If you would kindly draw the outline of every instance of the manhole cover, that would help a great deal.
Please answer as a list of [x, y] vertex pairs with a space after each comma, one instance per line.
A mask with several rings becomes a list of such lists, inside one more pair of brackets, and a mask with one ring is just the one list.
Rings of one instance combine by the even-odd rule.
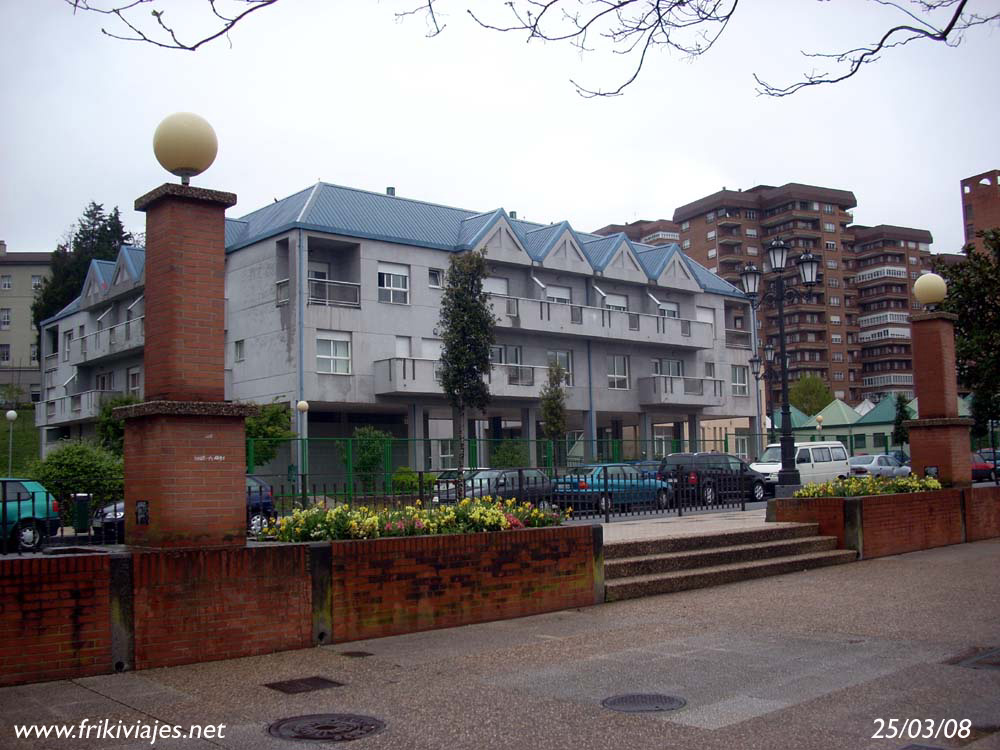
[[263, 684], [264, 686], [287, 694], [295, 694], [308, 692], [330, 688], [344, 686], [344, 683], [334, 681], [318, 676], [296, 679]]
[[349, 714], [321, 714], [294, 717], [282, 719], [270, 725], [267, 730], [270, 735], [281, 739], [310, 741], [343, 742], [359, 739], [382, 731], [385, 727], [385, 723], [373, 717]]
[[686, 700], [679, 697], [656, 694], [626, 694], [610, 697], [602, 701], [602, 706], [616, 711], [632, 713], [637, 712], [646, 712], [669, 711], [680, 709], [686, 705]]
[[353, 658], [361, 658], [373, 656], [373, 654], [369, 652], [361, 651], [345, 651], [343, 652], [337, 652], [343, 656]]

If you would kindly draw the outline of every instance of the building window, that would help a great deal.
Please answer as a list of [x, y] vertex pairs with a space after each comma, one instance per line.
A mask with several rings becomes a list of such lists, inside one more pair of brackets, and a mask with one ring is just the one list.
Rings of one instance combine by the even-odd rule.
[[706, 239], [709, 240], [714, 240], [716, 236], [716, 234], [715, 230], [713, 230], [706, 233]]
[[910, 274], [911, 279], [915, 279], [919, 278], [920, 274], [919, 272], [913, 271]]
[[835, 232], [836, 228], [835, 224], [827, 222], [823, 222], [823, 230], [830, 233]]
[[11, 308], [0, 308], [0, 330], [6, 330], [10, 328], [11, 324]]
[[128, 394], [139, 399], [141, 392], [141, 369], [137, 367], [129, 368], [127, 375], [128, 381], [127, 385], [128, 389]]
[[717, 256], [717, 250], [716, 248], [712, 248], [708, 250], [708, 254], [707, 254], [709, 259], [714, 258]]
[[715, 378], [715, 362], [705, 362], [705, 378]]
[[715, 217], [715, 212], [710, 212], [706, 214], [705, 219], [706, 223], [714, 223]]
[[747, 254], [751, 256], [756, 256], [760, 253], [756, 246], [747, 246], [746, 249]]
[[833, 374], [833, 379], [839, 381], [843, 381], [844, 379], [844, 372], [842, 371], [834, 371]]
[[412, 357], [412, 339], [408, 336], [395, 336], [395, 357], [397, 358], [408, 359]]
[[831, 315], [830, 318], [830, 323], [836, 325], [842, 324], [841, 323], [841, 317], [837, 315]]
[[378, 301], [399, 304], [409, 304], [408, 292], [409, 272], [409, 266], [379, 262], [378, 267]]
[[688, 231], [690, 228], [690, 223], [689, 221], [685, 221], [680, 224], [680, 227], [681, 231]]
[[317, 353], [317, 361], [316, 368], [318, 373], [337, 374], [347, 375], [351, 374], [351, 337], [349, 333], [339, 332], [318, 332], [316, 341]]
[[748, 227], [746, 230], [746, 236], [749, 238], [758, 238], [758, 231], [756, 228], [752, 228]]
[[428, 283], [431, 288], [441, 288], [443, 284], [444, 273], [442, 269], [430, 268], [428, 271]]
[[42, 275], [33, 275], [31, 278], [31, 285], [33, 290], [37, 290], [41, 288], [42, 284]]
[[828, 214], [832, 214], [834, 210], [834, 208], [832, 204], [823, 204], [822, 207], [823, 212]]
[[683, 240], [682, 245], [682, 249], [688, 249], [691, 247], [691, 243], [690, 239], [685, 239]]
[[830, 241], [825, 241], [825, 249], [828, 250], [836, 250], [836, 242]]
[[235, 362], [240, 362], [244, 361], [245, 357], [245, 340], [238, 340], [234, 342], [234, 358]]
[[73, 335], [73, 331], [64, 331], [64, 343], [63, 356], [62, 358], [64, 362], [69, 360], [70, 349], [74, 334]]
[[831, 334], [831, 343], [836, 344], [842, 344], [842, 334]]
[[749, 456], [749, 437], [745, 435], [734, 435], [734, 445], [735, 455], [744, 460], [747, 460]]
[[628, 312], [628, 299], [626, 295], [611, 294], [607, 294], [604, 299], [604, 305], [606, 309]]
[[679, 303], [667, 301], [660, 303], [658, 309], [660, 316], [671, 318], [679, 318]]
[[7, 274], [0, 276], [0, 289], [7, 290], [12, 289], [12, 277]]
[[839, 266], [838, 265], [837, 261], [833, 259], [828, 259], [826, 262], [826, 267], [831, 269], [835, 269]]
[[678, 360], [661, 358], [657, 358], [651, 360], [652, 368], [652, 375], [659, 375], [679, 377], [684, 377], [684, 364], [682, 360]]
[[36, 364], [38, 363], [39, 348], [37, 344], [32, 343], [30, 346], [30, 359], [31, 363]]
[[547, 301], [562, 304], [571, 304], [572, 298], [571, 288], [562, 286], [552, 285], [548, 285], [545, 292]]
[[746, 219], [756, 220], [757, 216], [757, 211], [754, 209], [745, 209], [745, 215]]
[[550, 364], [554, 362], [560, 366], [564, 372], [564, 379], [565, 385], [573, 387], [573, 362], [572, 351], [568, 350], [549, 350], [547, 353], [547, 360]]
[[829, 306], [840, 306], [841, 301], [839, 296], [831, 296], [829, 299]]
[[114, 371], [111, 371], [98, 374], [95, 379], [95, 384], [98, 391], [114, 391]]
[[832, 361], [837, 362], [844, 362], [844, 352], [832, 352], [831, 357], [832, 357]]
[[748, 387], [748, 380], [749, 368], [745, 366], [732, 365], [731, 369], [732, 373], [732, 394], [736, 396], [747, 396], [749, 392]]
[[840, 288], [840, 281], [836, 278], [830, 278], [827, 283], [830, 288]]
[[609, 389], [623, 390], [629, 390], [629, 357], [626, 355], [608, 355], [607, 359], [608, 367], [608, 385]]
[[913, 256], [909, 256], [909, 263], [912, 265], [917, 265], [919, 261], [918, 262], [918, 258]]
[[8, 365], [10, 362], [10, 344], [0, 344], [0, 364]]

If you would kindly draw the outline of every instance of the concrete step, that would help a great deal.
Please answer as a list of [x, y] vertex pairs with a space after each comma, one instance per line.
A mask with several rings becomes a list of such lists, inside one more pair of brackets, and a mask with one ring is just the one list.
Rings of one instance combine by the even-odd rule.
[[730, 564], [834, 550], [837, 546], [837, 539], [833, 537], [810, 536], [804, 537], [737, 545], [616, 559], [605, 562], [605, 580], [609, 580]]
[[759, 528], [699, 534], [675, 537], [604, 544], [604, 556], [606, 561], [610, 560], [715, 548], [768, 542], [789, 539], [797, 539], [816, 536], [818, 532], [818, 524], [789, 524], [770, 525]]
[[849, 550], [830, 550], [754, 561], [712, 566], [698, 569], [616, 579], [606, 582], [606, 601], [614, 601], [705, 587], [806, 570], [854, 561], [857, 557], [856, 552]]

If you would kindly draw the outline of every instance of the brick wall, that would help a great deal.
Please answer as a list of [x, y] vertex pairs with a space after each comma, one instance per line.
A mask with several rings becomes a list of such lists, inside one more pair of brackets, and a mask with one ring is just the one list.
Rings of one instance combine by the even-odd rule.
[[971, 542], [980, 540], [1000, 537], [1000, 487], [989, 487], [971, 488], [965, 491], [966, 527], [967, 541]]
[[219, 549], [137, 553], [133, 557], [133, 588], [135, 665], [139, 669], [225, 659], [311, 646], [311, 581], [307, 565], [307, 545], [269, 545], [234, 549]]
[[50, 558], [0, 558], [0, 686], [95, 675], [111, 671], [110, 571], [109, 558], [104, 555], [82, 555]]
[[776, 514], [776, 520], [784, 522], [819, 523], [819, 535], [837, 537], [839, 550], [845, 548], [845, 523], [844, 498], [779, 498], [775, 500]]
[[333, 641], [344, 641], [383, 636], [502, 619], [595, 604], [593, 531], [588, 525], [487, 534], [421, 537], [333, 543]]
[[959, 543], [963, 542], [963, 521], [961, 507], [961, 489], [930, 492], [865, 497], [862, 502], [863, 558], [871, 558], [885, 556]]

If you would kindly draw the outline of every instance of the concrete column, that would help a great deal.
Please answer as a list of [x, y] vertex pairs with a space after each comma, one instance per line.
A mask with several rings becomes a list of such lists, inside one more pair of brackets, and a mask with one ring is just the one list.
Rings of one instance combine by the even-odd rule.
[[688, 415], [687, 425], [688, 424], [689, 441], [688, 450], [692, 452], [695, 452], [699, 450], [699, 414], [693, 413]]
[[653, 432], [652, 419], [650, 414], [642, 411], [638, 416], [638, 431], [640, 443], [640, 452], [643, 458], [652, 458], [654, 453], [653, 448]]
[[425, 469], [425, 458], [424, 443], [426, 439], [425, 424], [425, 409], [421, 404], [411, 403], [408, 407], [408, 463], [416, 472]]
[[526, 407], [521, 409], [521, 437], [526, 441], [526, 445], [529, 461], [529, 465], [534, 466], [537, 464], [537, 428], [538, 412], [536, 408], [532, 407]]
[[596, 414], [592, 411], [588, 411], [584, 413], [584, 461], [591, 464], [595, 459], [596, 455], [596, 441], [597, 437], [596, 422]]

